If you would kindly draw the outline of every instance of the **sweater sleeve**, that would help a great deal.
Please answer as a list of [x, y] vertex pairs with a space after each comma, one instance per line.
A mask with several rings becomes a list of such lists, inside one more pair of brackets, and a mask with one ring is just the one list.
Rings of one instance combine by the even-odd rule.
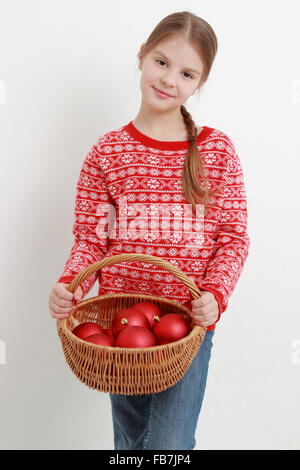
[[[101, 168], [99, 157], [99, 145], [94, 145], [88, 153], [84, 161], [79, 177], [76, 190], [75, 209], [73, 232], [75, 239], [73, 246], [62, 273], [57, 282], [70, 283], [76, 275], [90, 265], [102, 259], [108, 250], [109, 242], [107, 227], [109, 224], [107, 215], [111, 216], [111, 210], [113, 206], [113, 200], [108, 190], [105, 177]], [[84, 296], [90, 291], [97, 279], [98, 273], [96, 272], [81, 283]]]
[[204, 278], [198, 287], [201, 290], [210, 292], [214, 294], [219, 306], [219, 315], [217, 321], [219, 320], [221, 315], [226, 309], [228, 305], [229, 298], [233, 291], [241, 274], [246, 259], [248, 255], [250, 244], [250, 240], [247, 230], [247, 204], [243, 173], [240, 160], [237, 154], [234, 146], [231, 140], [227, 137], [231, 154], [228, 162], [225, 181], [223, 206], [218, 223], [216, 241], [213, 253], [206, 268]]

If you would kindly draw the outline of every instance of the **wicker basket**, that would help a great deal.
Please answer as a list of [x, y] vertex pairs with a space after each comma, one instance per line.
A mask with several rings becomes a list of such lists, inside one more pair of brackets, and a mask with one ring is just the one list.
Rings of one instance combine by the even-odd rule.
[[[140, 395], [160, 392], [174, 385], [185, 375], [205, 336], [206, 330], [195, 323], [190, 315], [191, 311], [180, 303], [166, 298], [134, 293], [122, 293], [98, 296], [78, 302], [73, 311], [67, 319], [57, 320], [57, 329], [61, 342], [66, 361], [69, 366], [78, 379], [89, 387], [103, 392], [130, 395]], [[150, 301], [159, 306], [163, 313], [174, 312], [180, 314], [189, 321], [192, 329], [188, 335], [178, 341], [153, 347], [141, 348], [125, 348], [97, 345], [80, 339], [71, 332], [75, 326], [85, 321], [93, 321], [106, 328], [110, 327], [115, 316], [119, 311], [143, 301]], [[117, 263], [139, 261], [160, 266], [182, 281], [188, 288], [193, 298], [201, 297], [201, 292], [189, 277], [172, 264], [158, 257], [148, 255], [131, 253], [111, 256], [93, 264], [78, 274], [68, 286], [69, 291], [74, 293], [78, 286], [88, 277], [100, 269]]]

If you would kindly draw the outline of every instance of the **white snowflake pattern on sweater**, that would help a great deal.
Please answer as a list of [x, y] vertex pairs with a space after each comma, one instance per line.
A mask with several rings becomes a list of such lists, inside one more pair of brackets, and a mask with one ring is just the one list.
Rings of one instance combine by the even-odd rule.
[[[192, 213], [182, 191], [181, 176], [188, 142], [163, 142], [155, 140], [139, 132], [131, 121], [128, 125], [102, 135], [88, 153], [84, 161], [77, 184], [73, 232], [75, 241], [58, 282], [71, 282], [76, 275], [91, 264], [106, 257], [122, 253], [143, 253], [161, 257], [175, 265], [191, 278], [200, 290], [213, 292], [218, 302], [220, 315], [227, 309], [229, 298], [240, 276], [249, 251], [250, 241], [247, 231], [247, 209], [246, 194], [241, 163], [231, 139], [222, 131], [206, 126], [198, 136], [197, 144], [205, 169], [210, 190], [218, 190], [218, 194], [210, 197], [204, 218], [204, 212]], [[86, 279], [81, 285], [85, 296], [99, 278], [99, 295], [122, 292], [139, 292], [173, 299], [190, 306], [191, 294], [181, 281], [158, 266], [147, 263], [132, 262], [116, 264], [105, 268]], [[208, 330], [215, 329], [213, 324]]]

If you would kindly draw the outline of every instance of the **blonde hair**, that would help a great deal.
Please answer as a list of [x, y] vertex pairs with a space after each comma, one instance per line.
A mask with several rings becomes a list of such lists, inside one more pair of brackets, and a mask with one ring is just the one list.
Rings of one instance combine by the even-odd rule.
[[[207, 79], [217, 51], [217, 38], [212, 28], [206, 21], [194, 14], [188, 11], [184, 11], [171, 14], [162, 19], [157, 25], [143, 45], [143, 50], [139, 52], [137, 56], [139, 60], [147, 54], [162, 41], [175, 34], [181, 34], [198, 52], [204, 67], [199, 85], [199, 89]], [[207, 204], [209, 197], [216, 193], [210, 191], [208, 187], [202, 159], [197, 147], [197, 127], [186, 107], [182, 105], [180, 108], [187, 131], [188, 135], [189, 145], [185, 159], [182, 177], [182, 187], [186, 200], [194, 206], [197, 203]], [[204, 186], [200, 185], [199, 176], [204, 180]]]

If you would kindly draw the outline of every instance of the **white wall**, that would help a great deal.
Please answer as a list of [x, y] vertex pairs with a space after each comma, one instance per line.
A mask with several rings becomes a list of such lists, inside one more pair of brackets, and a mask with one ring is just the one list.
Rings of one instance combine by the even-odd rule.
[[[48, 311], [48, 295], [62, 270], [73, 243], [72, 231], [75, 187], [85, 154], [100, 135], [127, 123], [136, 116], [140, 103], [139, 74], [136, 57], [139, 47], [162, 18], [172, 12], [188, 9], [207, 20], [214, 28], [219, 41], [219, 50], [210, 77], [199, 98], [189, 102], [189, 108], [198, 124], [219, 128], [231, 137], [241, 158], [247, 191], [251, 250], [241, 277], [216, 331], [206, 393], [197, 429], [197, 449], [299, 449], [300, 335], [299, 302], [299, 145], [300, 86], [298, 2], [218, 0], [108, 2], [87, 0], [18, 1], [0, 2], [0, 47], [1, 185], [1, 284], [2, 290], [0, 336], [0, 416], [0, 445], [2, 449], [113, 449], [113, 435], [109, 397], [105, 394], [90, 390], [75, 377], [65, 363], [55, 324]], [[97, 295], [95, 286], [89, 295]]]

